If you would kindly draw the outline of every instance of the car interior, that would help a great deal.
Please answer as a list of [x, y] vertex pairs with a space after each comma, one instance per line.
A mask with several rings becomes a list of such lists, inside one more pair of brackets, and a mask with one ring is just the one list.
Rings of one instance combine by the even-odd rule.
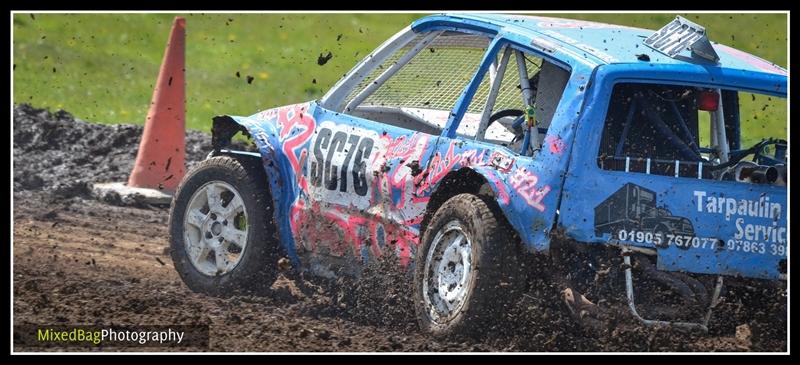
[[[788, 144], [783, 139], [765, 139], [749, 148], [741, 149], [740, 105], [739, 92], [732, 90], [720, 90], [690, 86], [637, 83], [623, 83], [615, 86], [611, 97], [603, 131], [597, 164], [601, 169], [681, 177], [745, 181], [742, 170], [749, 176], [753, 173], [770, 175], [769, 180], [774, 183], [786, 168], [785, 152]], [[770, 146], [774, 146], [772, 156], [766, 153]], [[753, 156], [751, 161], [744, 160], [749, 154]], [[724, 134], [717, 132], [724, 126]]]
[[[355, 116], [433, 135], [441, 135], [457, 99], [475, 74], [491, 40], [486, 36], [445, 31], [421, 48], [426, 35], [422, 34], [397, 51], [351, 92], [345, 112]], [[541, 145], [569, 78], [569, 72], [552, 63], [527, 53], [505, 46], [484, 76], [456, 132], [460, 138], [479, 140], [508, 147], [516, 152], [531, 155], [535, 148], [522, 152], [524, 137], [523, 119], [528, 104], [535, 107], [537, 127], [533, 130], [538, 136], [528, 145]], [[361, 95], [372, 83], [381, 84], [368, 95]], [[410, 52], [413, 57], [404, 64], [399, 64]], [[388, 79], [380, 79], [388, 73]]]

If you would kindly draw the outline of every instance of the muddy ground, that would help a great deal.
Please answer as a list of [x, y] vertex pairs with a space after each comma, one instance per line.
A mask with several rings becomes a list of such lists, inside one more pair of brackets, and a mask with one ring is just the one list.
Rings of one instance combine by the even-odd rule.
[[[330, 282], [290, 275], [281, 277], [270, 290], [260, 295], [214, 298], [188, 291], [171, 265], [167, 239], [168, 209], [110, 196], [94, 198], [88, 185], [94, 182], [124, 181], [133, 164], [142, 127], [121, 125], [107, 126], [82, 122], [63, 111], [51, 112], [20, 104], [14, 110], [13, 324], [62, 325], [98, 325], [209, 324], [210, 345], [201, 351], [437, 351], [786, 351], [785, 297], [774, 311], [764, 310], [754, 316], [742, 314], [749, 301], [740, 299], [724, 301], [721, 314], [714, 317], [715, 328], [709, 335], [692, 335], [637, 327], [612, 327], [603, 334], [589, 334], [571, 320], [560, 303], [558, 288], [534, 285], [508, 314], [508, 320], [487, 330], [483, 339], [437, 340], [418, 331], [404, 274], [385, 268], [393, 266], [388, 261], [367, 269], [361, 280]], [[210, 136], [197, 132], [187, 133], [187, 162], [189, 166], [204, 158], [210, 147]], [[38, 350], [14, 345], [16, 351]], [[62, 350], [73, 351], [82, 349], [71, 347]]]

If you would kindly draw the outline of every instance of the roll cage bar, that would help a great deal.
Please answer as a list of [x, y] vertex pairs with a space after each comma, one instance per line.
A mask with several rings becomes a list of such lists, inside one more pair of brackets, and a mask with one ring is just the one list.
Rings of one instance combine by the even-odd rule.
[[[379, 47], [376, 51], [356, 65], [353, 70], [335, 85], [320, 101], [321, 106], [337, 112], [353, 112], [368, 98], [424, 49], [446, 31], [438, 30], [431, 31], [388, 68], [360, 91], [348, 102], [346, 98], [359, 85], [378, 67], [382, 64], [391, 56], [413, 41], [418, 35], [410, 27], [406, 27]], [[486, 134], [502, 82], [512, 54], [514, 55], [520, 82], [521, 95], [523, 106], [532, 106], [535, 100], [523, 51], [511, 44], [503, 45], [504, 50], [499, 63], [493, 61], [489, 69], [490, 89], [475, 138], [481, 141], [486, 141]], [[534, 125], [525, 129], [525, 136], [519, 153], [527, 156], [532, 151], [539, 149], [539, 137], [542, 131]], [[521, 119], [517, 119], [515, 126], [520, 123]], [[417, 116], [408, 115], [416, 119], [421, 119]], [[491, 34], [485, 34], [488, 38]]]

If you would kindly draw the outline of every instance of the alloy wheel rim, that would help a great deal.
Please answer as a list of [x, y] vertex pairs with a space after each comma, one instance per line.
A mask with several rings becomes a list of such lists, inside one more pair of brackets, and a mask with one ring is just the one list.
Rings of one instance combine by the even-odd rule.
[[222, 181], [213, 181], [207, 183], [197, 190], [191, 197], [184, 218], [184, 237], [185, 249], [190, 262], [201, 274], [208, 276], [217, 276], [229, 273], [239, 264], [247, 246], [248, 228], [248, 218], [244, 203], [239, 192], [231, 185]]

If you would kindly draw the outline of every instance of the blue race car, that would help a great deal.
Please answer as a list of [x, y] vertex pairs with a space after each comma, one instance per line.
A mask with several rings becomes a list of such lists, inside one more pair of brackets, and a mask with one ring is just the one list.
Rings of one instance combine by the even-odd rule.
[[[659, 31], [556, 18], [479, 14], [446, 14], [423, 17], [394, 35], [346, 74], [322, 99], [268, 110], [249, 116], [219, 116], [213, 119], [213, 152], [186, 176], [174, 197], [170, 218], [172, 256], [177, 270], [191, 290], [220, 295], [274, 283], [281, 266], [325, 277], [357, 275], [364, 264], [390, 253], [413, 272], [414, 299], [421, 329], [437, 335], [478, 332], [481, 326], [502, 316], [536, 270], [530, 258], [546, 258], [568, 309], [578, 318], [602, 318], [616, 296], [632, 318], [647, 325], [665, 325], [704, 330], [726, 284], [742, 279], [785, 288], [787, 264], [787, 141], [775, 130], [772, 138], [754, 140], [748, 132], [758, 127], [744, 104], [767, 101], [786, 108], [787, 70], [750, 54], [710, 41], [704, 28], [679, 16]], [[231, 139], [240, 132], [253, 140], [258, 152], [233, 149]]]

